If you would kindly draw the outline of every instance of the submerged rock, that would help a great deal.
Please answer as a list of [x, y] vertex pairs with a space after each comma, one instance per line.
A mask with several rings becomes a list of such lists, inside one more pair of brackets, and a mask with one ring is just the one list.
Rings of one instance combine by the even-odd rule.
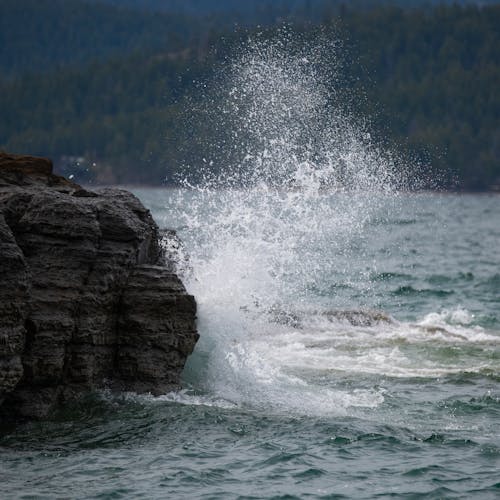
[[358, 310], [345, 310], [329, 311], [324, 314], [327, 318], [348, 323], [353, 326], [364, 327], [370, 327], [382, 323], [391, 324], [395, 322], [393, 320], [389, 315], [382, 311], [374, 310], [368, 310], [360, 309]]
[[319, 311], [315, 310], [303, 311], [290, 311], [275, 304], [269, 311], [271, 319], [276, 323], [292, 327], [298, 329], [303, 329], [308, 323], [308, 319], [320, 317], [326, 318], [330, 322], [339, 322], [357, 327], [371, 327], [380, 323], [393, 324], [394, 320], [389, 315], [382, 311], [366, 309], [350, 310], [337, 310]]
[[43, 418], [60, 403], [85, 391], [105, 387], [157, 394], [177, 388], [181, 371], [198, 338], [195, 322], [196, 305], [193, 297], [188, 294], [160, 247], [158, 229], [150, 214], [135, 196], [125, 190], [115, 189], [88, 190], [52, 173], [52, 163], [47, 159], [0, 154], [0, 412], [3, 417]]

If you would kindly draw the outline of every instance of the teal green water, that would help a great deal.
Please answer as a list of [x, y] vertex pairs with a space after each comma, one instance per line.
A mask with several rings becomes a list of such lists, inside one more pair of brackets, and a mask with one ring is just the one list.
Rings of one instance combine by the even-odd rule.
[[[299, 239], [300, 226], [283, 211], [277, 216], [271, 203], [256, 215], [247, 199], [248, 220], [241, 209], [224, 212], [228, 204], [227, 193], [204, 195], [166, 190], [137, 190], [137, 194], [152, 211], [160, 226], [177, 226], [191, 263], [184, 270], [187, 287], [198, 299], [201, 340], [184, 373], [185, 391], [158, 397], [102, 393], [89, 396], [49, 420], [3, 430], [0, 439], [0, 498], [242, 498], [500, 498], [500, 196], [491, 195], [388, 195], [362, 202], [357, 212], [346, 209], [354, 204], [352, 197], [330, 196], [317, 202], [330, 205], [329, 220], [308, 218], [316, 229]], [[348, 216], [332, 222], [335, 212]]]

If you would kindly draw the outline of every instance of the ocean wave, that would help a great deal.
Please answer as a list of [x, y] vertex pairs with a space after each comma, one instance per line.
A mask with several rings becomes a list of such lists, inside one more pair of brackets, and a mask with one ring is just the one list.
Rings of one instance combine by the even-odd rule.
[[172, 391], [162, 395], [155, 396], [151, 394], [138, 394], [134, 392], [116, 393], [105, 390], [98, 392], [102, 399], [110, 402], [118, 401], [143, 404], [146, 403], [150, 404], [173, 403], [185, 405], [215, 407], [223, 409], [232, 409], [237, 408], [237, 404], [219, 397], [197, 394], [193, 391], [189, 389], [183, 389], [176, 391]]

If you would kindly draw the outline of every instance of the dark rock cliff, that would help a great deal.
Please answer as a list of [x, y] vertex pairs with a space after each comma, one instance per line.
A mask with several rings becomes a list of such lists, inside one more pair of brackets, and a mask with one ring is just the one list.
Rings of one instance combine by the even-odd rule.
[[160, 246], [158, 229], [150, 214], [132, 193], [117, 189], [87, 190], [61, 177], [53, 175], [51, 161], [39, 158], [15, 156], [0, 153], [0, 418], [38, 418], [46, 416], [60, 403], [83, 392], [101, 387], [159, 394], [178, 387], [180, 373], [198, 338], [195, 324], [196, 304], [163, 256]]

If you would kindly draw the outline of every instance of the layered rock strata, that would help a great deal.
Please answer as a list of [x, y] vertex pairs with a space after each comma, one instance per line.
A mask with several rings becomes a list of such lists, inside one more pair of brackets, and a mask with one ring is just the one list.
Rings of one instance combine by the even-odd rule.
[[195, 322], [196, 306], [194, 298], [188, 294], [161, 249], [158, 229], [150, 214], [135, 196], [125, 190], [109, 189], [90, 191], [52, 173], [52, 163], [47, 159], [0, 154], [0, 416], [14, 418], [19, 417], [38, 418], [47, 416], [58, 404], [83, 392], [103, 387], [159, 394], [177, 388], [181, 371], [198, 338]]

